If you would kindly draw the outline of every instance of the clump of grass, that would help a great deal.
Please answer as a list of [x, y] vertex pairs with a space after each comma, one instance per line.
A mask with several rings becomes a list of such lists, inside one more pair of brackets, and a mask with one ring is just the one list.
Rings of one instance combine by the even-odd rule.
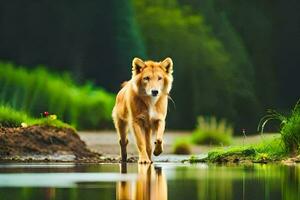
[[21, 66], [16, 67], [15, 64], [0, 62], [0, 104], [4, 105], [8, 105], [17, 110], [21, 110], [35, 117], [37, 114], [46, 110], [50, 112], [58, 115], [60, 119], [69, 123], [79, 129], [94, 129], [107, 127], [111, 120], [111, 112], [114, 102], [114, 95], [110, 94], [102, 89], [93, 86], [90, 82], [80, 86], [74, 82], [70, 75], [66, 73], [58, 74], [51, 73], [42, 66], [37, 67], [36, 69], [28, 70]]
[[[298, 101], [292, 111], [290, 116], [285, 116], [273, 110], [268, 110], [268, 114], [262, 118], [258, 125], [258, 129], [263, 133], [264, 128], [268, 121], [273, 120], [279, 120], [281, 123], [280, 137], [265, 141], [255, 145], [241, 146], [234, 147], [223, 149], [216, 149], [208, 153], [208, 157], [199, 161], [200, 162], [206, 161], [209, 162], [239, 162], [245, 160], [255, 162], [265, 162], [281, 160], [289, 156], [294, 156], [299, 154], [300, 148], [300, 106]], [[195, 162], [195, 158], [190, 158], [190, 162]]]
[[[227, 148], [223, 148], [215, 149], [209, 152], [207, 157], [198, 161], [199, 162], [204, 162], [202, 161], [209, 162], [225, 163], [229, 162], [231, 163], [240, 162], [245, 162], [249, 161], [254, 162], [264, 163], [272, 161], [277, 161], [287, 157], [287, 155], [282, 142], [281, 138], [275, 138], [268, 141], [264, 141], [256, 145], [238, 146]], [[190, 158], [189, 162], [195, 162], [195, 158]]]
[[264, 128], [268, 121], [273, 120], [279, 120], [281, 124], [281, 128], [280, 132], [282, 141], [284, 145], [286, 151], [291, 155], [296, 155], [299, 153], [300, 149], [300, 108], [299, 101], [298, 101], [292, 111], [290, 115], [291, 116], [285, 116], [273, 110], [267, 110], [268, 114], [262, 118], [258, 126], [258, 130], [260, 130], [262, 134], [264, 129]]
[[0, 106], [0, 126], [5, 127], [16, 127], [21, 126], [21, 123], [24, 122], [31, 121], [32, 119], [24, 112], [17, 111], [11, 108], [12, 107], [5, 106], [1, 105], [3, 106]]
[[178, 138], [175, 142], [173, 146], [173, 153], [175, 154], [186, 155], [191, 154], [191, 143], [189, 139], [190, 138]]
[[198, 116], [197, 126], [196, 130], [193, 132], [192, 137], [192, 141], [197, 144], [202, 144], [223, 145], [228, 145], [230, 144], [232, 140], [233, 130], [232, 126], [231, 126], [224, 120], [223, 119], [218, 121], [215, 117], [206, 117], [200, 116], [199, 118]]
[[19, 127], [24, 126], [39, 125], [43, 125], [59, 127], [72, 128], [73, 130], [73, 127], [68, 124], [65, 123], [58, 119], [50, 117], [55, 116], [56, 115], [52, 115], [49, 117], [38, 118], [34, 118], [21, 111], [17, 111], [12, 108], [8, 106], [2, 106], [4, 105], [0, 106], [0, 127]]

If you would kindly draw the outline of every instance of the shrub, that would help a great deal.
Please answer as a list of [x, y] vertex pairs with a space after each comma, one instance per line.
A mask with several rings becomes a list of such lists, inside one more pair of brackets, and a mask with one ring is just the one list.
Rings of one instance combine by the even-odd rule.
[[92, 84], [88, 83], [82, 86], [75, 84], [70, 75], [66, 73], [60, 74], [60, 75], [49, 72], [42, 67], [41, 66], [33, 70], [27, 70], [22, 66], [17, 67], [10, 63], [6, 63], [0, 62], [0, 105], [8, 105], [17, 110], [21, 110], [33, 116], [36, 116], [40, 113], [46, 110], [52, 113], [56, 113], [59, 118], [71, 124], [79, 129], [93, 129], [106, 127], [111, 121], [111, 112], [114, 102], [114, 96], [99, 88], [94, 87]]
[[191, 143], [189, 139], [187, 138], [178, 138], [175, 142], [173, 146], [173, 153], [176, 154], [186, 155], [191, 153]]
[[198, 122], [196, 130], [193, 132], [192, 137], [192, 141], [197, 144], [203, 144], [224, 145], [228, 145], [231, 143], [233, 132], [233, 128], [229, 125], [228, 125], [226, 121], [222, 119], [223, 120], [217, 121], [218, 120], [214, 117], [208, 117], [206, 118], [202, 116], [198, 117]]
[[260, 130], [262, 134], [264, 129], [264, 128], [268, 121], [273, 120], [275, 119], [280, 121], [281, 123], [281, 128], [280, 132], [281, 136], [285, 149], [289, 154], [294, 155], [299, 153], [300, 147], [300, 104], [299, 106], [300, 101], [298, 101], [292, 111], [290, 116], [285, 116], [273, 110], [267, 110], [268, 114], [263, 117], [260, 122], [258, 126], [258, 130]]

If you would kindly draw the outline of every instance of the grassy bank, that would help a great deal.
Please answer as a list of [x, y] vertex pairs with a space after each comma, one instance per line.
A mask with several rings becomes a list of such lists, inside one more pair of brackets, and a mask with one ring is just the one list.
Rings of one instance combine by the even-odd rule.
[[61, 119], [79, 129], [94, 129], [107, 127], [110, 123], [111, 119], [111, 112], [114, 101], [114, 96], [100, 88], [96, 87], [89, 83], [83, 85], [79, 85], [74, 82], [70, 75], [66, 73], [62, 74], [57, 74], [51, 73], [41, 66], [40, 66], [33, 70], [28, 70], [21, 66], [16, 66], [10, 63], [0, 62], [0, 105], [8, 105], [16, 110], [19, 110], [32, 116], [39, 117], [40, 113], [46, 111], [57, 114], [56, 115]]
[[227, 148], [223, 148], [215, 149], [209, 152], [207, 157], [203, 159], [199, 160], [195, 157], [191, 157], [191, 162], [202, 162], [225, 163], [241, 163], [245, 162], [264, 163], [270, 162], [279, 161], [288, 157], [288, 155], [285, 150], [282, 142], [280, 137], [269, 141], [265, 141], [259, 144], [253, 145], [242, 146], [238, 146]]
[[262, 135], [265, 125], [271, 120], [279, 120], [281, 125], [279, 137], [268, 140], [258, 144], [242, 146], [238, 146], [227, 148], [221, 148], [215, 149], [209, 152], [207, 157], [203, 159], [199, 159], [193, 155], [189, 161], [192, 162], [212, 162], [221, 163], [252, 162], [267, 162], [280, 161], [289, 158], [296, 158], [295, 161], [300, 163], [300, 106], [298, 101], [294, 108], [289, 116], [285, 116], [273, 110], [269, 110], [267, 115], [263, 117], [258, 126]]
[[23, 127], [35, 125], [46, 125], [58, 127], [74, 128], [69, 125], [70, 124], [65, 123], [58, 119], [56, 115], [43, 116], [43, 117], [38, 118], [34, 118], [25, 113], [26, 112], [17, 111], [12, 108], [8, 106], [0, 106], [0, 127], [19, 127], [23, 126]]

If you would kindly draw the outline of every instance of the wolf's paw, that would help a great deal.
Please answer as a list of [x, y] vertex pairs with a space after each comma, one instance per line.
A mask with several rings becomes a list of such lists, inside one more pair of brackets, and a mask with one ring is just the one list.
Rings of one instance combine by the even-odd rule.
[[139, 164], [149, 164], [153, 162], [148, 158], [146, 157], [140, 157], [138, 161]]
[[160, 155], [163, 151], [163, 147], [162, 140], [156, 140], [155, 143], [155, 148], [153, 154], [156, 156]]
[[139, 159], [138, 163], [141, 164], [148, 164], [152, 163], [152, 161], [148, 159]]

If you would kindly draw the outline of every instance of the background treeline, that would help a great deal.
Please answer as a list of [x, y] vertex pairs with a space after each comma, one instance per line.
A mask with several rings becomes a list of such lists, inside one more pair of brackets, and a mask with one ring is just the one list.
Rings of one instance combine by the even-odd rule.
[[279, 108], [286, 111], [298, 100], [299, 77], [299, 27], [300, 21], [299, 4], [297, 0], [286, 1], [280, 0], [271, 1], [263, 0], [244, 1], [188, 0], [114, 0], [103, 2], [94, 0], [88, 1], [45, 0], [39, 1], [29, 0], [25, 2], [18, 0], [0, 1], [0, 58], [31, 67], [41, 64], [50, 66], [50, 71], [69, 71], [78, 84], [89, 80], [115, 94], [121, 82], [130, 78], [130, 64], [133, 57], [137, 56], [146, 59], [160, 60], [167, 56], [174, 58], [175, 80], [172, 94], [176, 107], [170, 105], [170, 114], [168, 120], [168, 128], [193, 128], [198, 115], [213, 115], [219, 118], [225, 118], [234, 125], [237, 130], [243, 127], [253, 132], [265, 108]]

